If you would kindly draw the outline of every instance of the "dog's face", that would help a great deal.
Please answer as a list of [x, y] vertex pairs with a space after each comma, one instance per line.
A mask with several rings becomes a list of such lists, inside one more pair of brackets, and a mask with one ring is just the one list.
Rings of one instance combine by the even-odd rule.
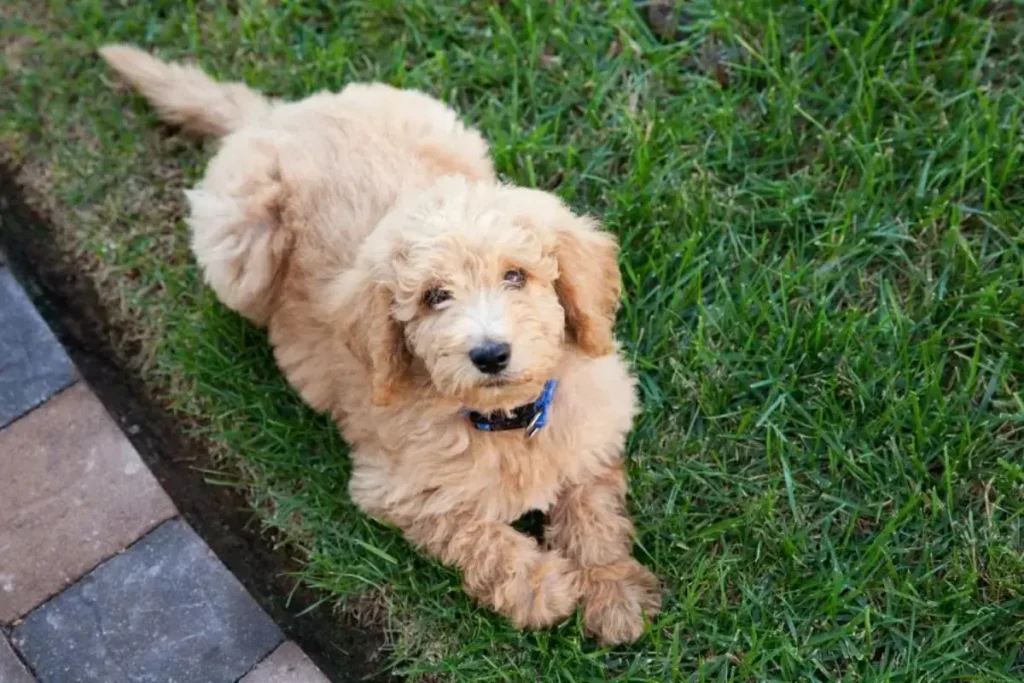
[[445, 181], [408, 206], [399, 209], [380, 226], [380, 243], [369, 248], [373, 304], [367, 307], [369, 336], [367, 350], [373, 366], [375, 402], [388, 403], [401, 380], [418, 375], [428, 380], [438, 392], [478, 411], [510, 408], [535, 399], [544, 383], [552, 377], [568, 343], [593, 356], [613, 352], [612, 326], [620, 292], [616, 242], [586, 219], [575, 216], [554, 197], [538, 191], [477, 185], [454, 179]]
[[475, 409], [512, 401], [522, 403], [538, 393], [537, 387], [550, 377], [562, 353], [565, 334], [564, 312], [554, 287], [558, 272], [555, 256], [546, 252], [534, 229], [516, 222], [503, 212], [495, 211], [472, 217], [474, 225], [454, 226], [411, 238], [404, 260], [396, 262], [398, 277], [403, 286], [401, 294], [395, 297], [394, 317], [401, 324], [408, 351], [422, 363], [435, 387], [445, 395], [458, 396]]

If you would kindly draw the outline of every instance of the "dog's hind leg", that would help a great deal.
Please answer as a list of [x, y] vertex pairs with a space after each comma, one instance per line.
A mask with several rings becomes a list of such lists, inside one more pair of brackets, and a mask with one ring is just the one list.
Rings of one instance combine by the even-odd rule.
[[223, 303], [261, 325], [268, 321], [291, 239], [283, 228], [280, 214], [284, 203], [277, 149], [273, 134], [254, 125], [268, 117], [276, 103], [241, 83], [219, 83], [196, 67], [165, 62], [131, 45], [107, 45], [99, 50], [103, 59], [152, 103], [164, 119], [182, 126], [191, 132], [224, 137], [221, 153], [214, 158], [200, 187], [186, 193], [191, 210], [192, 247], [206, 279]]
[[196, 189], [186, 192], [191, 211], [188, 221], [192, 234], [192, 248], [208, 282], [223, 303], [258, 324], [265, 324], [273, 309], [292, 239], [282, 220], [285, 190], [281, 181], [275, 141], [260, 131], [242, 131], [225, 139], [222, 151], [211, 163], [203, 181]]

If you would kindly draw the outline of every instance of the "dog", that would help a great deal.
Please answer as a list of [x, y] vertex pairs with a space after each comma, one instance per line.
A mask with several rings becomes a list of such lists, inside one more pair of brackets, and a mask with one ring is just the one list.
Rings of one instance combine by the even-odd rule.
[[[278, 366], [307, 404], [332, 416], [351, 445], [350, 497], [366, 514], [398, 528], [412, 545], [460, 571], [466, 593], [522, 628], [544, 628], [563, 620], [581, 606], [586, 631], [607, 645], [633, 642], [660, 607], [659, 581], [632, 556], [634, 528], [626, 512], [625, 440], [636, 412], [636, 387], [612, 332], [621, 292], [617, 241], [592, 218], [575, 214], [553, 194], [499, 183], [484, 138], [445, 104], [421, 92], [379, 84], [355, 84], [294, 102], [273, 100], [239, 83], [217, 82], [195, 67], [167, 63], [131, 46], [109, 45], [99, 50], [103, 60], [152, 103], [164, 119], [194, 133], [220, 138], [219, 147], [198, 187], [187, 192], [192, 250], [207, 282], [225, 305], [267, 330]], [[531, 509], [548, 513], [543, 545], [510, 525]]]

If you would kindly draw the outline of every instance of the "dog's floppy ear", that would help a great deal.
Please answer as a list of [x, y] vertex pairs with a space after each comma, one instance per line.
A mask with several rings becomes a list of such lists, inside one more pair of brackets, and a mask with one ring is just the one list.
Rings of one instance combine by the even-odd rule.
[[373, 405], [386, 406], [390, 404], [410, 363], [410, 355], [406, 347], [402, 327], [392, 314], [393, 293], [387, 285], [378, 281], [367, 271], [353, 269], [341, 276], [330, 288], [324, 315], [331, 320], [340, 338], [353, 354], [369, 368]]
[[565, 311], [567, 331], [571, 340], [587, 355], [597, 357], [611, 353], [615, 348], [613, 327], [621, 292], [621, 278], [617, 263], [618, 245], [614, 236], [599, 229], [596, 222], [589, 218], [572, 216], [572, 220], [557, 226], [555, 251], [559, 272], [555, 287]]
[[375, 406], [386, 406], [390, 404], [401, 380], [408, 370], [409, 356], [401, 326], [392, 315], [393, 295], [387, 287], [381, 284], [375, 284], [368, 300], [365, 341], [372, 373], [372, 401]]

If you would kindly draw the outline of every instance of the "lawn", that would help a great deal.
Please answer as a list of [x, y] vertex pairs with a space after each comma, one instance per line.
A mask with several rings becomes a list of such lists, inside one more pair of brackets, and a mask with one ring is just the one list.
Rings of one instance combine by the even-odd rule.
[[[1024, 675], [1024, 10], [1019, 3], [937, 0], [928, 2], [715, 0], [686, 3], [678, 33], [652, 31], [643, 8], [628, 2], [334, 2], [70, 1], [7, 0], [0, 9], [0, 148], [60, 231], [53, 250], [76, 263], [100, 288], [126, 362], [221, 458], [210, 483], [243, 486], [262, 524], [303, 563], [299, 579], [342, 608], [382, 605], [393, 644], [388, 665], [415, 680], [596, 681], [757, 680], [1020, 681]], [[635, 646], [605, 650], [583, 637], [579, 620], [540, 633], [521, 633], [463, 596], [457, 574], [415, 554], [397, 533], [363, 517], [348, 500], [346, 447], [329, 421], [306, 410], [276, 371], [264, 335], [221, 307], [202, 285], [188, 252], [181, 189], [197, 179], [212, 149], [165, 126], [99, 64], [94, 48], [108, 41], [130, 41], [170, 58], [194, 57], [209, 71], [290, 98], [368, 78], [425, 90], [453, 104], [489, 138], [500, 173], [516, 183], [552, 190], [620, 235], [625, 292], [617, 329], [641, 384], [644, 410], [628, 443], [631, 506], [638, 528], [637, 555], [664, 579], [665, 610]]]

